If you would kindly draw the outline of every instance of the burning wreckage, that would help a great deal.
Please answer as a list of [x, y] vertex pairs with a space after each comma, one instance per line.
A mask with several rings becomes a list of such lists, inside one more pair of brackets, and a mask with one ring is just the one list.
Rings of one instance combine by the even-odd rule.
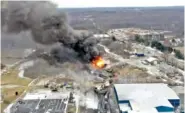
[[[9, 1], [6, 7], [1, 11], [4, 16], [2, 23], [3, 26], [6, 26], [6, 32], [9, 33], [18, 33], [26, 31], [30, 31], [32, 39], [37, 43], [44, 45], [53, 45], [59, 43], [61, 44], [61, 48], [65, 47], [74, 50], [83, 60], [87, 62], [91, 62], [91, 61], [95, 64], [97, 64], [96, 67], [98, 66], [102, 67], [102, 63], [101, 57], [100, 59], [101, 54], [97, 47], [98, 40], [94, 38], [92, 33], [83, 31], [84, 32], [77, 31], [72, 28], [69, 24], [68, 18], [66, 14], [60, 10], [57, 10], [55, 5], [49, 2], [45, 1], [35, 2], [37, 1]], [[51, 50], [50, 54], [58, 52], [61, 52], [56, 50]], [[100, 61], [100, 64], [95, 62]], [[62, 54], [66, 54], [64, 53], [59, 53]]]
[[[57, 10], [55, 5], [49, 2], [42, 1], [38, 2], [32, 1], [9, 1], [6, 8], [3, 9], [2, 12], [5, 16], [2, 24], [6, 29], [6, 33], [18, 33], [26, 31], [30, 31], [32, 39], [37, 43], [48, 46], [50, 45], [59, 44], [61, 45], [61, 48], [68, 48], [74, 50], [83, 61], [90, 63], [94, 68], [95, 69], [103, 69], [106, 65], [105, 61], [102, 56], [101, 52], [98, 50], [97, 45], [99, 41], [97, 38], [94, 38], [92, 33], [90, 32], [82, 32], [74, 30], [69, 24], [67, 16], [63, 11]], [[100, 99], [99, 103], [100, 107], [104, 105], [103, 101], [105, 96], [110, 94], [108, 92], [110, 84], [110, 79], [106, 76], [100, 72], [103, 70], [98, 70], [100, 71], [94, 71], [93, 73], [94, 75], [103, 76], [105, 83], [100, 87], [96, 86], [95, 85], [94, 90], [96, 94], [100, 95]], [[50, 56], [51, 56], [56, 60], [60, 59], [60, 54], [66, 54], [59, 50], [55, 48], [50, 51]], [[47, 57], [49, 56], [44, 56]]]

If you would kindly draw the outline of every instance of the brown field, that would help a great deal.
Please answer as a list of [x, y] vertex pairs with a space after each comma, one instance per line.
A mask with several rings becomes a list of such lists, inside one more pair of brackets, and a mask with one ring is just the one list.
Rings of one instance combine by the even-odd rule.
[[26, 78], [22, 78], [18, 77], [18, 70], [14, 69], [11, 69], [7, 72], [2, 74], [1, 79], [1, 85], [5, 85], [9, 84], [16, 85], [26, 86], [33, 80]]
[[[3, 102], [1, 104], [1, 111], [2, 113], [4, 109], [11, 103], [15, 100], [27, 89], [28, 89], [28, 85], [32, 80], [28, 78], [22, 78], [18, 77], [18, 70], [14, 67], [10, 69], [7, 72], [2, 74], [1, 77], [1, 83], [0, 83], [2, 86], [5, 85], [18, 85], [15, 87], [5, 87], [3, 88], [4, 87], [1, 88], [2, 94], [1, 92]], [[18, 92], [18, 95], [15, 95], [15, 92]]]
[[117, 67], [112, 70], [114, 70], [119, 73], [120, 76], [125, 77], [129, 76], [142, 77], [140, 78], [144, 77], [147, 77], [148, 75], [145, 70], [143, 70], [139, 68], [127, 65], [123, 67]]
[[[15, 87], [11, 88], [3, 88], [1, 89], [3, 97], [2, 99], [3, 101], [1, 104], [1, 112], [3, 112], [3, 110], [17, 98], [23, 93], [26, 88], [27, 87]], [[18, 95], [15, 95], [15, 92], [18, 92]]]

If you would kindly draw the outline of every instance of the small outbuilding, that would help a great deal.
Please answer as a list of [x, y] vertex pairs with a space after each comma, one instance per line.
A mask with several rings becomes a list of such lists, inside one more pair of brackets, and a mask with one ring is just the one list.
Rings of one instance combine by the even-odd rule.
[[149, 57], [149, 58], [145, 60], [146, 62], [152, 65], [155, 65], [159, 63], [159, 60], [157, 58], [153, 57]]

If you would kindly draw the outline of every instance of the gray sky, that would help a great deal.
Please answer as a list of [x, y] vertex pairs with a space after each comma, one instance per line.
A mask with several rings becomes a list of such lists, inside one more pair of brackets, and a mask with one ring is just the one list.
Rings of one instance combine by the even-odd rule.
[[185, 4], [184, 0], [50, 0], [52, 1], [58, 5], [58, 7], [65, 8], [75, 8], [92, 7], [135, 7], [140, 6], [144, 7], [153, 6], [184, 6]]

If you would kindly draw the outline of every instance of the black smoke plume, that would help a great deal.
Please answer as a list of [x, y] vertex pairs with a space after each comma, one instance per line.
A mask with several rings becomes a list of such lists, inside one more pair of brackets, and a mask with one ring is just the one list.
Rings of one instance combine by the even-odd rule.
[[2, 25], [6, 26], [7, 28], [7, 32], [10, 33], [20, 33], [20, 32], [29, 30], [31, 32], [33, 40], [38, 43], [45, 45], [50, 45], [58, 43], [61, 43], [63, 47], [64, 46], [72, 49], [78, 53], [81, 57], [88, 61], [89, 61], [96, 56], [100, 54], [96, 46], [98, 42], [98, 41], [94, 39], [93, 34], [88, 32], [82, 31], [77, 31], [72, 28], [69, 24], [67, 16], [67, 14], [63, 12], [56, 8], [56, 5], [50, 2], [46, 1], [7, 1], [7, 3], [3, 6], [2, 10], [1, 10], [4, 17], [3, 18]]

